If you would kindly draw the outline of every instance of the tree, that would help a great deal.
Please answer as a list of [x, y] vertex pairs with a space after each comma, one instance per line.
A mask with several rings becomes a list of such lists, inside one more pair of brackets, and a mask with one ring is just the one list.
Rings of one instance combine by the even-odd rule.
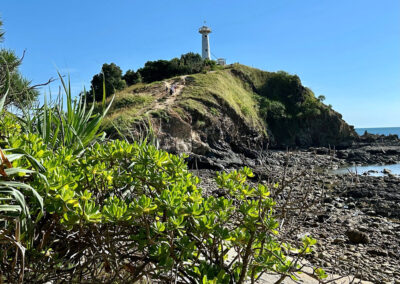
[[171, 61], [163, 60], [159, 60], [155, 61], [147, 61], [144, 66], [144, 67], [139, 69], [138, 71], [141, 75], [143, 79], [143, 81], [148, 83], [151, 82], [158, 81], [178, 75], [177, 68], [176, 66], [174, 69], [174, 64], [171, 63]]
[[101, 101], [103, 97], [103, 81], [105, 85], [106, 95], [107, 97], [115, 93], [115, 91], [121, 90], [126, 87], [126, 82], [122, 78], [122, 72], [121, 68], [114, 63], [108, 64], [103, 64], [102, 69], [100, 73], [93, 76], [93, 78], [91, 82], [92, 86], [90, 92], [88, 92], [87, 97], [88, 100], [93, 100], [93, 94], [96, 101]]
[[1, 28], [3, 23], [2, 22], [0, 18], [0, 42], [3, 42], [4, 38], [4, 30]]
[[142, 80], [141, 75], [139, 72], [136, 72], [130, 69], [126, 71], [126, 72], [122, 78], [126, 83], [128, 86], [139, 83]]
[[185, 54], [181, 55], [180, 62], [180, 64], [183, 70], [182, 74], [189, 74], [198, 73], [202, 71], [204, 63], [204, 61], [200, 55], [196, 53], [190, 52]]
[[164, 80], [165, 79], [180, 75], [184, 75], [198, 73], [202, 72], [205, 68], [205, 67], [209, 69], [214, 67], [217, 62], [206, 59], [204, 61], [200, 55], [192, 52], [188, 53], [184, 54], [179, 58], [174, 58], [170, 60], [165, 60], [149, 61], [145, 63], [144, 67], [139, 69], [137, 72], [143, 77], [143, 81], [147, 83]]
[[[28, 80], [22, 76], [18, 69], [22, 62], [22, 58], [17, 57], [14, 51], [2, 48], [0, 50], [0, 96], [4, 94], [8, 91], [8, 94], [5, 103], [5, 107], [8, 107], [12, 105], [18, 108], [21, 108], [30, 104], [36, 99], [38, 95], [38, 91], [31, 85], [31, 81]], [[0, 42], [4, 42], [4, 31], [1, 27], [2, 27], [2, 21], [0, 20]]]

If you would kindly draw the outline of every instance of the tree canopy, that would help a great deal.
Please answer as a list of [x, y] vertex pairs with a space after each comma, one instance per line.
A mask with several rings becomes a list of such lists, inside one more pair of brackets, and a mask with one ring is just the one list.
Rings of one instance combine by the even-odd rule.
[[109, 64], [105, 63], [102, 67], [101, 72], [93, 76], [91, 83], [92, 86], [90, 92], [87, 93], [87, 97], [89, 100], [93, 100], [93, 96], [96, 101], [102, 100], [103, 96], [103, 81], [105, 85], [106, 96], [109, 96], [115, 93], [115, 91], [121, 90], [126, 87], [126, 82], [122, 78], [122, 72], [121, 68], [114, 63]]
[[143, 81], [149, 83], [149, 82], [158, 81], [175, 76], [182, 75], [198, 73], [203, 71], [204, 69], [211, 68], [216, 65], [216, 61], [207, 60], [203, 60], [200, 55], [192, 52], [184, 54], [179, 58], [174, 58], [170, 60], [165, 60], [149, 61], [145, 63], [144, 67], [140, 68], [137, 72], [141, 74]]
[[141, 75], [139, 72], [135, 72], [135, 71], [130, 69], [126, 71], [126, 72], [122, 78], [126, 83], [128, 86], [141, 82], [142, 78], [141, 79]]
[[200, 55], [192, 52], [184, 54], [179, 58], [175, 58], [168, 60], [147, 61], [144, 66], [136, 71], [129, 69], [123, 76], [121, 68], [114, 63], [108, 64], [107, 63], [103, 64], [101, 72], [93, 76], [91, 83], [92, 86], [90, 91], [86, 93], [86, 98], [90, 101], [92, 101], [94, 96], [95, 101], [100, 101], [103, 97], [103, 80], [105, 84], [106, 96], [110, 96], [115, 93], [115, 91], [121, 90], [128, 86], [141, 82], [150, 83], [155, 81], [159, 81], [176, 76], [197, 73], [214, 68], [217, 62], [208, 59], [204, 60]]

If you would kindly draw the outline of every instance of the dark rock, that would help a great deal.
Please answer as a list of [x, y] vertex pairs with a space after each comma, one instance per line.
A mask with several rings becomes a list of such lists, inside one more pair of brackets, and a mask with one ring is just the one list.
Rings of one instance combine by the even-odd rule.
[[354, 229], [349, 229], [351, 230], [346, 231], [346, 235], [351, 243], [360, 244], [358, 243], [366, 244], [370, 242], [370, 239], [367, 233], [359, 231]]
[[343, 244], [344, 242], [344, 240], [342, 239], [337, 238], [333, 240], [333, 244]]
[[388, 256], [388, 255], [387, 251], [384, 250], [380, 248], [371, 248], [373, 249], [369, 249], [368, 248], [367, 253], [374, 256], [384, 256], [384, 257]]
[[392, 174], [391, 170], [384, 168], [382, 172], [382, 173], [387, 174]]
[[330, 150], [328, 148], [324, 147], [310, 147], [309, 150], [310, 151], [320, 155], [326, 155], [330, 154]]
[[321, 223], [322, 223], [329, 218], [329, 215], [325, 214], [321, 215], [318, 215], [317, 218], [318, 222]]

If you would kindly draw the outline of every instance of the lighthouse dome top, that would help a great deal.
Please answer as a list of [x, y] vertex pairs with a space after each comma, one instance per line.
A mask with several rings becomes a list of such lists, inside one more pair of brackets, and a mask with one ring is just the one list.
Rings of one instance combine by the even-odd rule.
[[204, 25], [203, 26], [199, 28], [199, 33], [204, 34], [206, 34], [211, 33], [211, 29], [208, 27]]

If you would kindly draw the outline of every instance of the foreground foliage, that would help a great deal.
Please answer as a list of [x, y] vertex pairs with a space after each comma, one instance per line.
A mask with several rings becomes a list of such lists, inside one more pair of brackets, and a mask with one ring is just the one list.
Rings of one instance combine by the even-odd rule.
[[[146, 279], [180, 283], [242, 283], [247, 279], [254, 281], [267, 271], [293, 277], [292, 273], [299, 269], [298, 257], [288, 258], [286, 254], [295, 253], [300, 257], [309, 252], [316, 241], [309, 237], [304, 237], [302, 246], [294, 248], [279, 241], [278, 223], [274, 216], [274, 202], [267, 187], [263, 185], [252, 187], [247, 184], [247, 178], [253, 176], [251, 170], [246, 168], [228, 173], [218, 173], [216, 180], [224, 195], [220, 197], [206, 196], [198, 184], [200, 180], [189, 172], [183, 157], [172, 155], [146, 143], [132, 143], [117, 140], [106, 142], [98, 140], [97, 128], [89, 137], [86, 132], [77, 132], [74, 123], [87, 127], [97, 117], [92, 115], [86, 121], [85, 108], [74, 107], [70, 98], [64, 118], [71, 115], [71, 119], [49, 125], [56, 117], [50, 116], [63, 111], [47, 107], [30, 120], [38, 123], [28, 123], [8, 113], [3, 113], [0, 122], [0, 145], [4, 150], [1, 160], [0, 191], [0, 208], [20, 209], [13, 211], [16, 222], [9, 222], [9, 212], [1, 215], [0, 277], [10, 282], [21, 282], [23, 277], [27, 282], [105, 282], [122, 283], [140, 281]], [[75, 140], [66, 140], [67, 128], [75, 129], [72, 133]], [[323, 270], [315, 270], [316, 276], [324, 277]]]
[[[264, 271], [275, 271], [288, 275], [297, 266], [285, 257], [286, 246], [279, 243], [277, 236], [278, 223], [273, 216], [274, 201], [268, 197], [269, 191], [263, 184], [253, 189], [245, 184], [247, 176], [253, 175], [249, 169], [219, 174], [216, 181], [226, 192], [226, 197], [203, 197], [201, 189], [197, 187], [198, 179], [188, 172], [182, 158], [160, 151], [149, 145], [130, 144], [122, 141], [115, 141], [102, 145], [96, 144], [81, 155], [75, 155], [71, 149], [62, 148], [54, 152], [47, 150], [41, 138], [31, 134], [8, 137], [10, 147], [20, 147], [41, 161], [47, 170], [46, 175], [49, 186], [37, 176], [30, 182], [44, 198], [45, 214], [35, 227], [33, 244], [27, 252], [26, 263], [29, 269], [24, 276], [31, 281], [62, 279], [69, 281], [104, 281], [112, 279], [118, 281], [135, 281], [147, 276], [152, 279], [171, 280], [177, 277], [190, 283], [199, 283], [206, 279], [219, 283], [242, 283], [247, 277], [256, 278]], [[40, 205], [32, 201], [30, 211], [33, 216], [40, 215]], [[314, 241], [306, 237], [301, 253], [307, 253]], [[13, 165], [30, 169], [30, 163], [24, 161]], [[5, 262], [1, 270], [10, 272]]]

